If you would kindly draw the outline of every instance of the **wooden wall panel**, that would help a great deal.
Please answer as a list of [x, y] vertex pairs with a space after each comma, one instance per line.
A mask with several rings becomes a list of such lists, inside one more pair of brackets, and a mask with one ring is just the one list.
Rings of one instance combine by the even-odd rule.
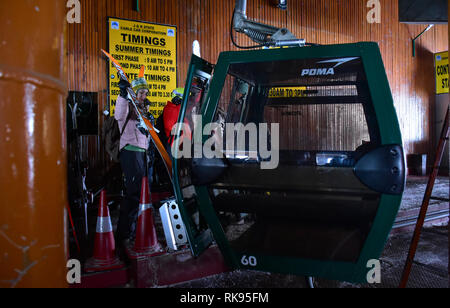
[[[366, 0], [288, 0], [288, 11], [283, 11], [273, 6], [271, 0], [248, 0], [247, 14], [249, 18], [264, 23], [280, 27], [288, 27], [298, 38], [304, 38], [309, 42], [323, 44], [348, 43], [362, 41], [374, 41], [379, 43], [391, 87], [407, 153], [427, 153], [432, 156], [434, 149], [434, 118], [435, 102], [433, 68], [433, 53], [448, 50], [448, 25], [437, 25], [416, 41], [417, 50], [416, 57], [412, 57], [412, 39], [424, 29], [427, 25], [408, 25], [398, 23], [398, 0], [381, 0], [381, 24], [368, 24], [366, 17], [369, 11]], [[81, 0], [82, 16], [82, 24], [69, 24], [67, 28], [67, 77], [69, 90], [76, 91], [99, 92], [99, 103], [100, 131], [103, 121], [102, 112], [107, 102], [107, 84], [106, 61], [100, 52], [100, 48], [107, 48], [107, 16], [173, 25], [177, 26], [178, 36], [177, 82], [179, 86], [184, 86], [187, 68], [191, 55], [191, 46], [194, 39], [200, 42], [202, 57], [214, 64], [220, 52], [237, 49], [232, 45], [229, 35], [230, 26], [235, 0], [140, 0], [140, 13], [132, 10], [132, 0]], [[108, 166], [107, 157], [104, 152], [100, 136], [82, 137], [83, 158], [89, 161], [90, 165], [103, 170]], [[253, 45], [251, 41], [240, 34], [234, 34], [239, 45]]]

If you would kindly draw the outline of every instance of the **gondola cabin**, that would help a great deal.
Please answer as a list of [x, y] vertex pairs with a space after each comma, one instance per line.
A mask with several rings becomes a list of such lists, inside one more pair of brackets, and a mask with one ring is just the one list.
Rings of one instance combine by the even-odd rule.
[[172, 152], [174, 159], [173, 169], [176, 197], [193, 254], [198, 255], [215, 240], [230, 267], [293, 274], [354, 282], [366, 282], [371, 260], [379, 259], [399, 208], [405, 183], [405, 169], [401, 135], [390, 89], [377, 43], [365, 42], [351, 44], [229, 52], [222, 52], [214, 66], [193, 55], [186, 82], [185, 94]]

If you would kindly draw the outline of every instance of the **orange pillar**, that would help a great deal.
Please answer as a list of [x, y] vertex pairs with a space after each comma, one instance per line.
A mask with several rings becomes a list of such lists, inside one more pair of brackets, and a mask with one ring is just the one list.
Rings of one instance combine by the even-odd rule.
[[65, 205], [67, 201], [65, 109], [66, 91], [64, 53], [64, 29], [66, 21], [66, 1], [52, 1], [44, 0], [20, 1], [0, 1], [0, 288], [17, 287], [66, 287], [66, 257], [66, 226]]

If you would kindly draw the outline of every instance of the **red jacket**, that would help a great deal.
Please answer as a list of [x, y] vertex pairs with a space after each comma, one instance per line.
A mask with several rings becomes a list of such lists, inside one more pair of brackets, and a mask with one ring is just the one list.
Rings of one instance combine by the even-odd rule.
[[[163, 113], [164, 131], [169, 141], [170, 139], [171, 141], [171, 133], [172, 127], [176, 124], [178, 120], [178, 116], [180, 111], [181, 105], [176, 105], [174, 104], [170, 101], [168, 101], [163, 111]], [[168, 144], [171, 144], [170, 140]]]

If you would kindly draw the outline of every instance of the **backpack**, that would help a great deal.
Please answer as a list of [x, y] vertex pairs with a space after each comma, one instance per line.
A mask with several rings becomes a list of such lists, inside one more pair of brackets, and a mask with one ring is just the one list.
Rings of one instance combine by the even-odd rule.
[[109, 117], [104, 121], [102, 135], [103, 135], [103, 139], [105, 143], [105, 149], [114, 163], [115, 162], [119, 162], [120, 143], [120, 139], [127, 124], [131, 116], [128, 116], [124, 125], [124, 126], [121, 132], [119, 128], [118, 121], [113, 117]]

